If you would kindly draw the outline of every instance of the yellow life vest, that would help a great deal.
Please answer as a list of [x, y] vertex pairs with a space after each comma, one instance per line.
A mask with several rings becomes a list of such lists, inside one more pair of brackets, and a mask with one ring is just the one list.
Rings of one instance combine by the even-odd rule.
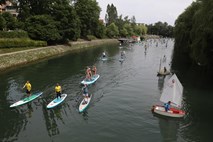
[[56, 86], [55, 88], [55, 92], [61, 92], [61, 86]]
[[25, 86], [28, 91], [31, 91], [31, 84], [30, 83], [26, 83]]

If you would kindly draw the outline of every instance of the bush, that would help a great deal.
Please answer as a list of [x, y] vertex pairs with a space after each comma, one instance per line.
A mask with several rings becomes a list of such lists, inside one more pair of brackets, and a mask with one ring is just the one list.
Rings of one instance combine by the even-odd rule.
[[91, 41], [92, 40], [96, 40], [97, 38], [95, 36], [91, 35], [87, 35], [87, 40]]
[[38, 47], [47, 46], [47, 42], [45, 41], [38, 41], [32, 40], [28, 38], [12, 38], [14, 39], [6, 38], [8, 39], [4, 38], [6, 39], [0, 39], [0, 48], [10, 48], [14, 47], [12, 48], [17, 47]]
[[20, 30], [18, 31], [0, 31], [0, 38], [28, 38], [28, 33], [25, 31]]

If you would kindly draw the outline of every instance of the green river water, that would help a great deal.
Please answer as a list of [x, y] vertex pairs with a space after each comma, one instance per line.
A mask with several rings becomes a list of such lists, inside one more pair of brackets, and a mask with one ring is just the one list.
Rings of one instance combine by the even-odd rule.
[[[77, 52], [68, 54], [15, 69], [7, 72], [0, 73], [0, 86], [1, 90], [0, 97], [0, 141], [3, 142], [103, 142], [211, 142], [213, 131], [213, 118], [212, 114], [213, 110], [213, 89], [211, 84], [200, 79], [201, 77], [194, 72], [183, 68], [173, 68], [184, 88], [183, 110], [187, 112], [186, 116], [180, 120], [166, 118], [153, 115], [151, 111], [152, 106], [156, 104], [162, 104], [159, 100], [165, 82], [170, 76], [163, 78], [156, 77], [158, 71], [160, 58], [166, 55], [167, 59], [164, 64], [169, 70], [171, 62], [174, 43], [173, 39], [161, 39], [159, 40], [151, 40], [126, 46], [124, 45], [106, 45]], [[82, 99], [81, 88], [80, 82], [84, 79], [86, 66], [96, 65], [98, 74], [101, 76], [94, 85], [89, 86], [89, 92], [94, 94], [89, 107], [85, 113], [78, 113], [78, 106]], [[33, 88], [32, 91], [42, 91], [43, 95], [30, 103], [14, 108], [9, 108], [10, 105], [24, 97], [24, 91], [22, 88], [26, 80], [30, 80]], [[53, 109], [46, 109], [46, 105], [55, 97], [54, 90], [56, 83], [61, 84], [63, 92], [69, 95], [62, 104]], [[104, 50], [110, 58], [106, 61], [100, 61], [100, 55]], [[120, 53], [122, 50], [126, 52], [126, 58], [123, 63], [119, 63]], [[144, 47], [148, 47], [146, 53]]]

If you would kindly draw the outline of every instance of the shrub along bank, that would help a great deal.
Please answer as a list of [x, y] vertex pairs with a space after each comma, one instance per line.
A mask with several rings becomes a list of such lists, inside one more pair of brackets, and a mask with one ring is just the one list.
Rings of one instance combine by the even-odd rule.
[[7, 48], [22, 47], [38, 47], [47, 46], [47, 42], [45, 41], [38, 41], [32, 40], [28, 38], [3, 38], [5, 39], [0, 39], [0, 48]]
[[33, 40], [28, 37], [28, 33], [25, 31], [20, 30], [18, 31], [0, 31], [0, 48], [7, 48], [24, 47], [42, 47], [47, 46], [47, 42], [45, 41], [41, 41]]

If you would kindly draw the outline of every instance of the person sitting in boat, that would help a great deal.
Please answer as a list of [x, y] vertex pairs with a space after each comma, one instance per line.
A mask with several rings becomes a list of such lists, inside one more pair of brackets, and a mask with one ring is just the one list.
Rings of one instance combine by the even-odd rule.
[[86, 104], [87, 102], [87, 100], [89, 97], [88, 91], [87, 84], [84, 84], [84, 87], [82, 89], [84, 100], [83, 104]]
[[86, 78], [87, 80], [91, 80], [92, 74], [90, 67], [87, 66], [86, 74]]
[[165, 110], [166, 112], [171, 109], [170, 108], [171, 101], [168, 101], [168, 102], [164, 104]]
[[56, 98], [58, 99], [60, 97], [61, 99], [61, 92], [62, 90], [60, 85], [59, 84], [58, 82], [55, 87]]
[[26, 93], [28, 97], [31, 96], [31, 89], [32, 87], [29, 81], [30, 80], [28, 80], [23, 87], [23, 89], [26, 88]]
[[164, 67], [164, 73], [168, 72], [167, 71], [166, 67]]
[[96, 75], [97, 69], [95, 65], [94, 65], [92, 69], [93, 76], [94, 75]]

